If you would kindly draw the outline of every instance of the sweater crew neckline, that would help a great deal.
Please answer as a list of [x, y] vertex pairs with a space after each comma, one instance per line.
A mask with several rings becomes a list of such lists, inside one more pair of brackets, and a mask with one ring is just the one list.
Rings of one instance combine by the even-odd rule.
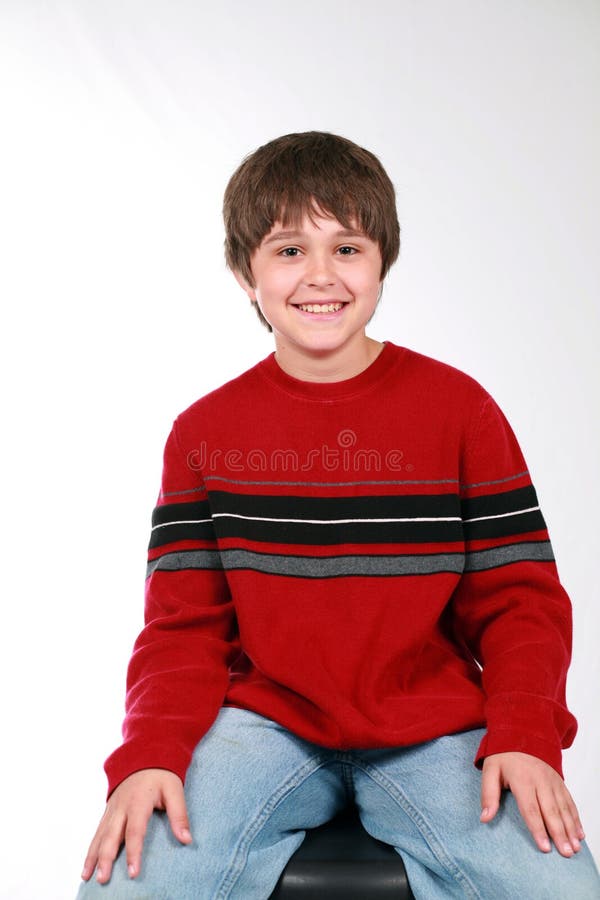
[[403, 349], [390, 341], [383, 341], [383, 347], [376, 358], [361, 372], [350, 378], [332, 382], [308, 381], [296, 378], [283, 370], [276, 360], [274, 351], [259, 364], [259, 371], [279, 388], [292, 395], [315, 401], [326, 401], [350, 398], [369, 391], [382, 381], [388, 375], [399, 359]]

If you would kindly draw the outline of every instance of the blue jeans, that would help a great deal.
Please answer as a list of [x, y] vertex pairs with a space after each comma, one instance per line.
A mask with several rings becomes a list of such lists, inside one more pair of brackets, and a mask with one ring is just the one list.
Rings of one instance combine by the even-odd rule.
[[247, 710], [224, 706], [195, 751], [185, 786], [193, 843], [184, 847], [172, 836], [165, 813], [156, 811], [149, 822], [142, 860], [142, 873], [135, 879], [128, 879], [122, 847], [108, 885], [98, 885], [94, 878], [81, 885], [77, 900], [142, 900], [268, 900], [286, 864], [309, 830], [327, 822], [352, 799], [357, 805], [363, 825], [371, 835], [393, 846], [401, 854], [415, 900], [459, 898], [550, 900], [554, 898], [600, 899], [600, 879], [587, 843], [569, 859], [560, 855], [553, 844], [550, 854], [539, 851], [525, 825], [511, 791], [503, 791], [500, 809], [490, 824], [479, 823], [481, 774], [472, 762], [484, 730], [476, 728], [405, 748], [336, 751], [301, 739], [274, 721]]

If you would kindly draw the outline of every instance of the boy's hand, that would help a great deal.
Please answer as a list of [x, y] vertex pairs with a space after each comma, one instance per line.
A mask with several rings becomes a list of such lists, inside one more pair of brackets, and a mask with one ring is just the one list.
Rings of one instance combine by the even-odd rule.
[[483, 763], [481, 793], [482, 814], [479, 820], [486, 823], [493, 819], [499, 807], [502, 788], [509, 788], [514, 796], [522, 816], [540, 850], [548, 852], [552, 849], [548, 837], [548, 832], [562, 856], [569, 857], [580, 850], [580, 842], [585, 836], [576, 806], [562, 778], [553, 768], [542, 760], [527, 753], [515, 751], [493, 754], [485, 758]]
[[113, 864], [121, 845], [125, 839], [128, 874], [133, 878], [140, 873], [142, 849], [147, 823], [154, 809], [165, 809], [174, 835], [182, 844], [189, 844], [192, 839], [190, 832], [182, 781], [177, 775], [165, 769], [145, 769], [134, 773], [121, 782], [110, 796], [105, 811], [88, 851], [81, 878], [88, 881], [97, 865], [96, 881], [103, 884], [109, 881]]

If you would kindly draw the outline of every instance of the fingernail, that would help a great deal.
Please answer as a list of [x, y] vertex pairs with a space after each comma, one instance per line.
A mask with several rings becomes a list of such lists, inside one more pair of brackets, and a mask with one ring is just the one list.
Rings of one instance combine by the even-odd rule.
[[487, 817], [487, 816], [489, 812], [489, 808], [487, 807], [485, 807], [482, 811], [480, 818], [482, 818]]
[[547, 839], [543, 839], [542, 842], [542, 848], [547, 851], [551, 849], [550, 841]]
[[128, 864], [128, 873], [130, 878], [133, 878], [135, 874], [135, 867], [133, 863]]
[[576, 838], [575, 837], [572, 841], [572, 845], [575, 850], [575, 851], [579, 851], [581, 848], [580, 841]]
[[572, 853], [573, 849], [570, 843], [566, 842], [563, 844], [563, 848], [566, 853]]
[[184, 828], [181, 833], [183, 840], [187, 840], [191, 839], [191, 834], [189, 830], [190, 829]]
[[98, 868], [97, 871], [96, 879], [99, 881], [100, 881], [103, 875], [103, 872], [101, 868]]

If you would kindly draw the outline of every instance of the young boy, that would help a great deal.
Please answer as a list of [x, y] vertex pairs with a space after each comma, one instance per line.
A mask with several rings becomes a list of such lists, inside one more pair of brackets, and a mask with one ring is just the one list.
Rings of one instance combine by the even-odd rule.
[[365, 333], [400, 245], [394, 188], [376, 156], [342, 137], [311, 131], [276, 138], [243, 160], [225, 192], [226, 260], [275, 342], [275, 351], [246, 372], [199, 400], [176, 418], [166, 445], [161, 491], [154, 511], [149, 551], [145, 622], [129, 664], [124, 742], [107, 760], [108, 804], [85, 861], [80, 897], [266, 900], [306, 831], [330, 819], [352, 799], [366, 829], [401, 852], [413, 893], [418, 898], [600, 898], [600, 882], [576, 808], [562, 778], [561, 748], [571, 746], [578, 726], [564, 699], [571, 648], [571, 605], [558, 576], [548, 533], [518, 441], [497, 403], [476, 380], [452, 366]]

